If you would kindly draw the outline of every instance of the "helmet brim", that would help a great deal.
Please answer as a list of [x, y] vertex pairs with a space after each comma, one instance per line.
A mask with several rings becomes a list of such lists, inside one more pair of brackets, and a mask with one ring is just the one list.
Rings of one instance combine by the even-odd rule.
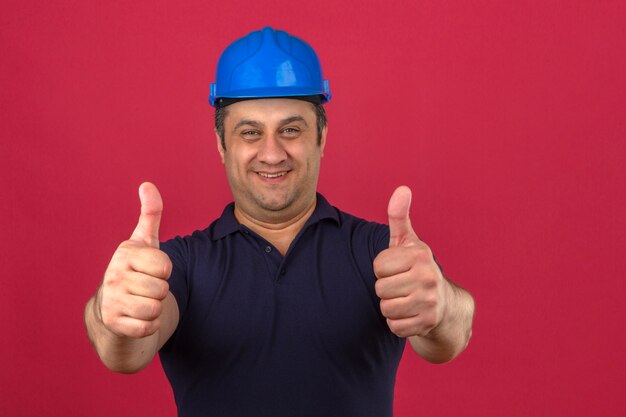
[[326, 104], [330, 99], [330, 95], [322, 91], [314, 89], [308, 89], [300, 87], [282, 87], [278, 88], [263, 88], [239, 90], [229, 92], [227, 95], [222, 95], [210, 96], [209, 100], [212, 106], [220, 104], [220, 100], [224, 99], [224, 102], [234, 100], [236, 101], [246, 99], [280, 98], [301, 98], [310, 101], [314, 101], [310, 99], [305, 99], [305, 97], [319, 97], [319, 104]]

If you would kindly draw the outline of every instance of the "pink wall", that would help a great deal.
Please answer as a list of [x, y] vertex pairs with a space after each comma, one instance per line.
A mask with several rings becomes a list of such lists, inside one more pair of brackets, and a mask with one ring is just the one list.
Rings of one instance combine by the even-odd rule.
[[362, 217], [384, 222], [387, 199], [396, 185], [408, 184], [413, 190], [412, 222], [419, 236], [431, 246], [450, 277], [470, 289], [478, 304], [472, 345], [456, 362], [441, 366], [429, 365], [407, 351], [399, 372], [396, 393], [396, 416], [569, 416], [616, 415], [626, 410], [624, 306], [626, 262], [625, 180], [626, 172], [626, 3], [605, 1], [409, 1], [391, 2], [323, 0], [301, 4], [291, 1], [67, 1], [45, 2], [4, 0], [0, 6], [0, 177], [0, 263], [3, 287], [0, 293], [0, 416], [172, 416], [176, 406], [158, 361], [138, 376], [112, 375], [96, 360], [81, 323], [83, 304], [96, 289], [115, 246], [130, 235], [140, 210], [135, 188], [146, 179], [158, 184], [166, 206], [161, 237], [166, 238], [207, 226], [231, 199], [212, 135], [212, 113], [206, 101], [219, 53], [230, 41], [264, 25], [275, 25], [307, 40], [318, 50], [335, 95], [327, 108], [331, 122], [319, 189], [333, 204]]

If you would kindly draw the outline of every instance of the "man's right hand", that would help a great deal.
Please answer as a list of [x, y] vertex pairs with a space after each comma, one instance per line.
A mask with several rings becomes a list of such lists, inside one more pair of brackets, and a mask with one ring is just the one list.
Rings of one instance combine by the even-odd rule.
[[161, 325], [159, 318], [163, 308], [163, 301], [169, 293], [168, 280], [172, 270], [172, 264], [167, 254], [159, 250], [158, 232], [163, 206], [162, 199], [156, 186], [150, 183], [142, 183], [139, 189], [141, 204], [141, 212], [138, 223], [129, 240], [122, 242], [114, 254], [105, 274], [104, 279], [96, 295], [95, 302], [95, 315], [97, 320], [101, 321], [105, 328], [118, 336], [134, 338], [142, 338], [153, 334], [158, 331]]

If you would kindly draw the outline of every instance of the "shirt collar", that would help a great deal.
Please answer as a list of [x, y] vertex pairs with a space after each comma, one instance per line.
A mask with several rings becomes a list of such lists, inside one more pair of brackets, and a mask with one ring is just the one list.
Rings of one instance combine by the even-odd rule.
[[[218, 240], [232, 233], [243, 230], [245, 227], [238, 222], [234, 214], [234, 203], [232, 202], [224, 208], [221, 217], [216, 221], [212, 236], [212, 240]], [[318, 192], [316, 195], [317, 200], [315, 209], [313, 213], [306, 223], [303, 229], [311, 225], [326, 219], [333, 220], [336, 224], [340, 223], [337, 210]]]

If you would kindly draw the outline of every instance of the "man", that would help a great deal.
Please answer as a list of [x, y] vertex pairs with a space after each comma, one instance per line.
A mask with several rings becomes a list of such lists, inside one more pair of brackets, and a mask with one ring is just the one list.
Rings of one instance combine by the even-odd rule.
[[328, 82], [323, 80], [317, 55], [305, 42], [282, 31], [265, 28], [232, 43], [221, 56], [209, 101], [216, 107], [216, 142], [234, 198], [221, 217], [205, 230], [160, 244], [157, 236], [163, 203], [155, 186], [146, 182], [140, 187], [141, 213], [135, 232], [115, 252], [96, 295], [87, 303], [85, 315], [89, 336], [104, 364], [115, 372], [135, 372], [148, 365], [158, 351], [173, 388], [180, 416], [391, 416], [396, 370], [407, 338], [417, 354], [434, 363], [447, 362], [463, 351], [469, 341], [474, 307], [471, 295], [444, 278], [429, 249], [414, 233], [409, 219], [410, 189], [400, 186], [389, 200], [389, 226], [367, 222], [332, 207], [316, 190], [327, 130], [323, 104], [331, 98]]

